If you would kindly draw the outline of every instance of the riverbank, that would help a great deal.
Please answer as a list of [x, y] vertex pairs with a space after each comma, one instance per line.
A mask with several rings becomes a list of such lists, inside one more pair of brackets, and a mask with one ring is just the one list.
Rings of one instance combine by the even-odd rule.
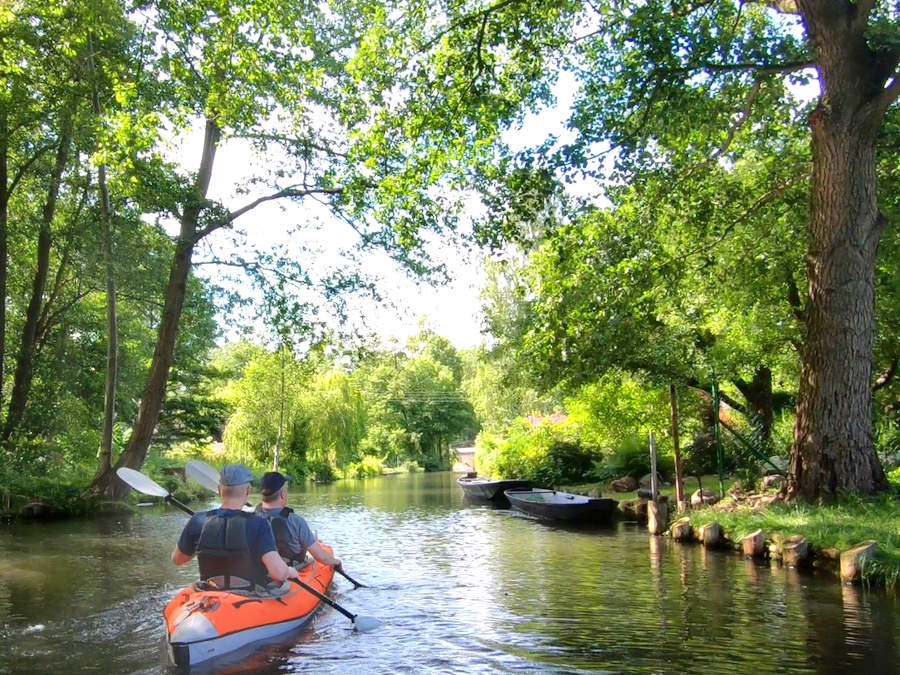
[[[900, 491], [896, 490], [874, 497], [849, 496], [840, 502], [828, 504], [785, 504], [776, 500], [763, 506], [750, 506], [748, 502], [729, 497], [715, 504], [691, 508], [680, 514], [675, 511], [675, 487], [665, 484], [659, 491], [661, 496], [667, 497], [670, 508], [668, 518], [669, 526], [680, 517], [687, 518], [695, 532], [708, 523], [716, 522], [721, 526], [724, 545], [740, 550], [743, 537], [761, 529], [770, 542], [798, 535], [805, 537], [809, 545], [810, 564], [833, 571], [839, 580], [839, 554], [867, 541], [877, 541], [877, 553], [862, 569], [862, 582], [892, 590], [900, 590]], [[579, 485], [562, 488], [567, 491], [594, 496], [600, 495], [617, 499], [633, 514], [635, 493], [616, 493], [609, 483]], [[703, 485], [718, 488], [715, 477], [707, 477]], [[724, 484], [727, 496], [734, 481], [728, 480]], [[766, 495], [774, 499], [777, 490], [771, 488]]]

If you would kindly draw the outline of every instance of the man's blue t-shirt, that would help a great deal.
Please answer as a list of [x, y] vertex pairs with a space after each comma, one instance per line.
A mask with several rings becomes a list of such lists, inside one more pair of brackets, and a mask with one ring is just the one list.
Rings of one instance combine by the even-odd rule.
[[[258, 560], [266, 553], [277, 550], [271, 527], [266, 519], [256, 515], [252, 515], [246, 519], [246, 535], [251, 555], [254, 560]], [[207, 519], [207, 512], [200, 512], [194, 514], [184, 528], [178, 542], [178, 548], [187, 555], [195, 555], [203, 526]], [[241, 512], [236, 510], [220, 508], [215, 510], [217, 516], [224, 517]]]
[[[290, 535], [290, 548], [296, 557], [302, 558], [309, 547], [316, 542], [316, 537], [305, 519], [297, 514], [292, 512], [288, 515], [287, 522], [288, 528]], [[261, 504], [262, 511], [271, 516], [277, 516], [281, 511], [283, 507], [266, 508]]]

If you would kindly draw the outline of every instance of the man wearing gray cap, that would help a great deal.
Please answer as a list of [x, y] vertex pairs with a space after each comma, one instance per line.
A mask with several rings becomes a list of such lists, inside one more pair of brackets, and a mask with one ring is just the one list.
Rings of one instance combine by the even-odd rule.
[[319, 562], [340, 569], [342, 564], [340, 559], [318, 543], [306, 520], [286, 506], [287, 500], [287, 483], [291, 477], [274, 471], [265, 473], [260, 482], [260, 492], [263, 500], [256, 508], [255, 513], [268, 519], [272, 527], [278, 551], [290, 565], [302, 567], [306, 560], [307, 551]]
[[180, 566], [190, 561], [196, 555], [198, 559], [201, 580], [223, 589], [260, 590], [256, 587], [265, 588], [271, 580], [282, 584], [287, 578], [297, 578], [297, 570], [286, 564], [278, 553], [272, 531], [266, 519], [242, 510], [250, 493], [251, 473], [244, 465], [232, 464], [224, 466], [220, 474], [218, 490], [221, 500], [221, 507], [205, 512], [196, 513], [185, 526], [171, 556], [174, 564]]

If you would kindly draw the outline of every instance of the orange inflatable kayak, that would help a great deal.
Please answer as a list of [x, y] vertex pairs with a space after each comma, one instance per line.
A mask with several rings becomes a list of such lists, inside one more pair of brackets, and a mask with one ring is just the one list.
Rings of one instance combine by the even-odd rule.
[[[167, 648], [171, 662], [177, 666], [190, 666], [241, 648], [255, 641], [267, 639], [300, 627], [310, 620], [322, 601], [298, 584], [291, 582], [289, 591], [281, 596], [252, 595], [215, 590], [194, 590], [193, 585], [183, 589], [168, 603], [164, 610], [167, 634]], [[332, 580], [334, 569], [314, 560], [299, 572], [300, 579], [315, 590], [325, 594]]]

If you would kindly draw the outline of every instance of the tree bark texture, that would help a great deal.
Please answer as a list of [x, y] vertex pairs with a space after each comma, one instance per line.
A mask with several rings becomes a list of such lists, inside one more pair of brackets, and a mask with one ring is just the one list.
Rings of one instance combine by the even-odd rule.
[[8, 274], [8, 210], [9, 194], [8, 171], [8, 137], [9, 131], [8, 112], [4, 106], [0, 111], [0, 409], [3, 405], [3, 396], [5, 376], [6, 322]]
[[878, 76], [877, 58], [864, 38], [865, 21], [857, 21], [855, 5], [835, 1], [797, 2], [816, 54], [821, 88], [820, 101], [810, 117], [812, 144], [812, 196], [809, 247], [807, 257], [808, 289], [803, 360], [790, 467], [785, 486], [785, 497], [814, 499], [849, 492], [872, 493], [886, 486], [885, 476], [873, 446], [871, 381], [875, 322], [874, 311], [874, 279], [876, 252], [883, 225], [876, 198], [875, 141], [887, 105], [884, 100], [886, 75]]
[[2, 440], [7, 441], [18, 426], [24, 414], [32, 379], [35, 353], [46, 285], [49, 273], [52, 238], [52, 227], [62, 176], [68, 162], [73, 130], [73, 115], [71, 111], [64, 111], [60, 124], [59, 140], [54, 165], [49, 181], [47, 195], [44, 205], [37, 245], [36, 265], [30, 299], [27, 307], [9, 405], [8, 413], [3, 427]]
[[[118, 367], [117, 293], [112, 241], [113, 237], [113, 227], [111, 203], [106, 177], [106, 167], [102, 163], [98, 169], [98, 189], [100, 201], [101, 228], [106, 288], [107, 310], [107, 361], [104, 394], [104, 408], [98, 469], [96, 475], [99, 476], [109, 471], [112, 465], [113, 432], [115, 422]], [[102, 113], [97, 85], [92, 36], [89, 36], [89, 61], [91, 77], [93, 81], [91, 94], [93, 111], [99, 124]]]
[[204, 208], [220, 132], [215, 122], [208, 119], [206, 125], [203, 154], [195, 184], [194, 199], [185, 206], [171, 267], [153, 358], [129, 442], [114, 466], [96, 478], [91, 487], [93, 494], [114, 500], [122, 500], [128, 495], [130, 488], [114, 474], [114, 470], [120, 467], [140, 469], [146, 456], [163, 404], [184, 304], [194, 248], [198, 240], [197, 235], [200, 214]]

